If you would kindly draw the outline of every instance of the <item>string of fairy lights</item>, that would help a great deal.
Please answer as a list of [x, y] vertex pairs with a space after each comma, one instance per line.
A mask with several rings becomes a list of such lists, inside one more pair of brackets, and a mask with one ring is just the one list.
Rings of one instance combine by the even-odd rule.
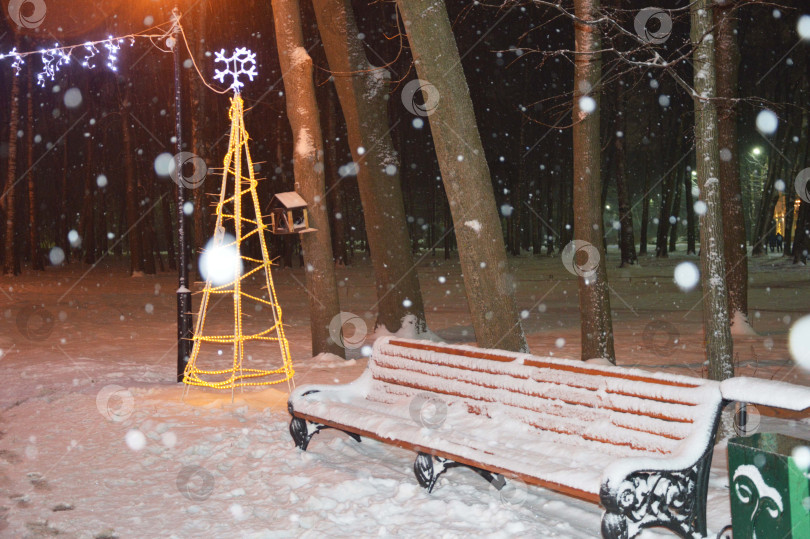
[[[31, 57], [39, 56], [42, 65], [36, 75], [38, 86], [45, 87], [48, 81], [53, 82], [60, 70], [70, 65], [78, 65], [87, 69], [95, 69], [100, 59], [110, 71], [117, 73], [119, 69], [118, 62], [121, 49], [128, 44], [130, 48], [139, 40], [149, 40], [153, 46], [164, 52], [171, 52], [176, 43], [174, 32], [176, 28], [183, 37], [190, 60], [197, 73], [200, 80], [209, 90], [219, 94], [226, 93], [233, 88], [218, 89], [210, 85], [202, 74], [189, 47], [181, 21], [182, 17], [160, 24], [140, 32], [119, 36], [109, 36], [105, 39], [84, 42], [80, 44], [62, 45], [55, 43], [52, 47], [21, 52], [15, 47], [10, 52], [0, 53], [0, 61], [10, 61], [16, 76], [20, 75], [23, 67]], [[164, 41], [167, 49], [162, 48], [158, 43]], [[224, 50], [217, 54], [225, 54]], [[250, 75], [246, 72], [242, 74]]]
[[109, 35], [106, 39], [95, 41], [88, 41], [81, 44], [69, 45], [61, 45], [57, 43], [52, 47], [33, 51], [19, 52], [16, 47], [5, 53], [0, 53], [0, 61], [5, 60], [11, 61], [11, 66], [15, 71], [15, 75], [19, 76], [28, 58], [34, 56], [39, 56], [42, 64], [41, 68], [37, 75], [37, 85], [44, 87], [47, 81], [54, 81], [57, 74], [62, 68], [73, 64], [77, 64], [84, 68], [92, 69], [97, 67], [98, 57], [102, 55], [104, 65], [113, 72], [118, 72], [118, 66], [119, 54], [123, 45], [133, 46], [137, 39], [148, 39], [154, 44], [156, 39], [166, 38], [169, 32], [152, 33], [156, 27], [144, 32], [115, 37]]

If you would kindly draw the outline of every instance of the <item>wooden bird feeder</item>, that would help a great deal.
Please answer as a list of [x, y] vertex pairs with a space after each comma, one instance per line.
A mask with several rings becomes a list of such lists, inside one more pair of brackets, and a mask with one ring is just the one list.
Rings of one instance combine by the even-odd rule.
[[291, 192], [276, 193], [271, 201], [271, 216], [270, 229], [272, 233], [277, 235], [300, 234], [317, 230], [309, 227], [308, 216], [307, 203], [296, 191]]

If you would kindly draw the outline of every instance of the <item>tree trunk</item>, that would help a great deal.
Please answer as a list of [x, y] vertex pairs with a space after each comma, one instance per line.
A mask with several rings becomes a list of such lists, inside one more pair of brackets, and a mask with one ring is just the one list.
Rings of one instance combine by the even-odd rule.
[[701, 200], [706, 204], [707, 210], [700, 218], [701, 272], [704, 334], [710, 379], [723, 380], [733, 376], [734, 372], [726, 280], [722, 215], [718, 170], [719, 154], [717, 138], [717, 114], [713, 100], [716, 96], [715, 85], [714, 39], [710, 39], [713, 25], [711, 0], [697, 0], [690, 5], [691, 19], [691, 38], [694, 48], [693, 58], [694, 76], [695, 139], [698, 183], [701, 193]]
[[685, 165], [681, 166], [679, 165], [674, 173], [675, 175], [675, 179], [673, 184], [674, 194], [674, 199], [671, 212], [671, 216], [674, 220], [670, 223], [669, 242], [669, 252], [675, 252], [678, 234], [678, 224], [680, 216], [681, 200], [682, 183], [680, 179], [685, 173]]
[[[152, 216], [145, 215], [144, 212], [149, 210], [152, 206], [153, 200], [154, 171], [141, 169], [138, 194], [139, 206], [139, 213], [138, 217], [140, 220], [138, 226], [142, 243], [143, 263], [143, 272], [148, 275], [152, 275], [157, 274], [155, 250], [155, 237], [152, 223], [153, 221]], [[142, 205], [140, 201], [146, 201]]]
[[691, 170], [684, 174], [684, 191], [686, 211], [687, 254], [696, 254], [696, 239], [695, 222], [694, 199], [692, 189], [693, 188]]
[[[17, 169], [19, 110], [19, 101], [20, 87], [19, 76], [13, 75], [10, 99], [11, 106], [9, 118], [8, 161], [7, 178], [2, 199], [2, 203], [6, 218], [4, 254], [4, 274], [9, 275], [16, 275], [20, 273], [19, 262], [15, 247], [16, 242], [15, 233], [16, 217], [15, 206], [15, 189]], [[19, 46], [18, 39], [14, 43]]]
[[[163, 232], [166, 239], [168, 260], [168, 267], [172, 270], [177, 270], [177, 264], [175, 247], [174, 242], [174, 236], [172, 210], [170, 199], [177, 199], [171, 196], [171, 186], [169, 186], [169, 192], [160, 203], [163, 222]], [[195, 212], [200, 210], [199, 206], [195, 206]], [[198, 190], [202, 189], [201, 185]], [[189, 263], [193, 263], [190, 259]], [[196, 254], [196, 250], [193, 252]], [[196, 220], [195, 225], [196, 228]]]
[[[775, 188], [775, 183], [784, 165], [777, 151], [772, 149], [769, 153], [767, 175], [761, 191], [761, 198], [757, 213], [756, 224], [754, 228], [752, 256], [760, 256], [768, 253], [768, 236], [774, 232], [774, 210], [779, 198]], [[778, 127], [782, 132], [782, 136], [777, 144], [776, 148], [785, 148], [789, 133], [788, 125]]]
[[[553, 214], [554, 202], [554, 183], [547, 173], [543, 178], [544, 189], [543, 204], [543, 217], [545, 221], [542, 228], [547, 250], [547, 256], [553, 255], [554, 251], [554, 241], [555, 235]], [[559, 221], [559, 210], [557, 215]]]
[[668, 258], [668, 242], [670, 223], [670, 217], [672, 214], [673, 193], [676, 180], [677, 166], [675, 170], [670, 171], [661, 183], [661, 200], [659, 210], [659, 220], [657, 228], [656, 243], [656, 258]]
[[325, 159], [326, 165], [327, 199], [330, 210], [330, 224], [332, 232], [332, 245], [336, 266], [343, 267], [348, 265], [347, 242], [347, 213], [343, 198], [343, 186], [338, 174], [340, 164], [338, 159], [337, 100], [336, 90], [333, 85], [327, 85], [326, 94], [327, 107], [326, 114], [326, 148]]
[[93, 166], [94, 164], [94, 150], [95, 142], [91, 136], [86, 139], [86, 149], [85, 160], [83, 201], [79, 227], [80, 238], [82, 242], [81, 247], [84, 254], [83, 258], [85, 263], [92, 264], [95, 262], [95, 228], [94, 224], [95, 202], [95, 189], [96, 185]]
[[417, 72], [423, 88], [435, 93], [441, 99], [437, 107], [424, 112], [428, 117], [439, 163], [452, 214], [465, 286], [475, 334], [479, 346], [517, 351], [528, 350], [515, 303], [514, 286], [511, 279], [488, 166], [477, 127], [469, 91], [443, 0], [398, 0], [397, 4], [402, 15]]
[[[803, 140], [797, 151], [796, 159], [794, 161], [790, 178], [786, 182], [786, 187], [784, 195], [785, 205], [784, 230], [783, 239], [783, 256], [792, 256], [792, 232], [794, 221], [795, 201], [797, 197], [795, 186], [795, 180], [802, 169], [804, 169], [810, 149], [810, 143]], [[800, 133], [808, 133], [810, 130], [810, 113], [807, 108], [810, 102], [805, 95], [802, 113], [801, 128]], [[809, 79], [805, 73], [804, 81], [805, 85]]]
[[733, 321], [736, 312], [748, 317], [748, 273], [745, 228], [739, 167], [736, 106], [734, 100], [737, 96], [739, 55], [736, 40], [735, 2], [715, 3], [717, 86], [718, 106], [718, 143], [720, 150], [719, 174], [725, 254], [728, 272], [727, 277], [729, 305], [729, 312]]
[[796, 264], [798, 263], [807, 264], [808, 255], [810, 251], [810, 204], [802, 200], [797, 214], [795, 236], [792, 249], [793, 251], [793, 263]]
[[642, 170], [643, 178], [642, 201], [642, 210], [640, 230], [640, 243], [638, 253], [639, 257], [647, 254], [648, 235], [649, 211], [649, 193], [648, 189], [649, 181], [649, 174], [648, 165], [649, 161], [647, 151], [643, 149]]
[[39, 250], [38, 223], [37, 218], [37, 207], [35, 177], [33, 173], [34, 133], [34, 110], [33, 106], [34, 94], [33, 96], [34, 89], [33, 82], [34, 74], [29, 64], [27, 83], [27, 144], [28, 148], [27, 157], [28, 184], [29, 234], [29, 254], [31, 261], [31, 268], [34, 270], [44, 270], [43, 258]]
[[[578, 275], [582, 349], [580, 359], [605, 358], [615, 363], [614, 345], [603, 236], [603, 220], [601, 199], [600, 114], [599, 104], [600, 100], [601, 57], [599, 52], [601, 39], [597, 25], [575, 21], [575, 41], [577, 54], [575, 58], [573, 109], [573, 144], [574, 190], [574, 248], [569, 254], [574, 258], [571, 262]], [[583, 21], [595, 20], [600, 0], [575, 0], [574, 4], [576, 16]], [[593, 111], [582, 105], [592, 101]], [[582, 261], [583, 254], [588, 257]]]
[[346, 355], [341, 344], [330, 338], [329, 325], [335, 316], [339, 316], [340, 310], [335, 274], [325, 188], [323, 153], [323, 140], [313, 78], [313, 62], [305, 50], [298, 0], [272, 0], [272, 5], [280, 64], [284, 82], [287, 112], [294, 140], [294, 174], [302, 196], [309, 202], [309, 223], [318, 230], [301, 235], [301, 244], [306, 264], [306, 281], [309, 297], [312, 344], [312, 355], [328, 352], [341, 356]]
[[69, 191], [68, 168], [69, 164], [68, 157], [68, 136], [63, 140], [62, 165], [62, 170], [60, 176], [60, 200], [59, 205], [60, 211], [59, 224], [57, 228], [57, 238], [56, 243], [62, 250], [64, 254], [64, 264], [70, 263], [70, 245], [67, 235], [69, 230], [68, 217], [70, 207], [68, 197]]
[[[623, 110], [618, 110], [615, 124], [616, 130], [622, 132], [622, 136], [615, 136], [614, 143], [615, 150], [614, 155], [614, 162], [620, 227], [619, 236], [619, 243], [621, 259], [620, 267], [637, 263], [633, 225], [632, 209], [626, 175], [626, 154], [625, 150], [626, 122]], [[620, 100], [623, 109], [624, 99]]]
[[366, 57], [350, 3], [346, 0], [313, 0], [319, 30], [346, 123], [353, 160], [357, 168], [357, 179], [364, 214], [366, 234], [373, 264], [377, 288], [378, 326], [382, 325], [392, 332], [399, 330], [405, 315], [415, 315], [417, 332], [422, 334], [427, 328], [421, 289], [412, 254], [400, 181], [400, 165], [390, 134], [385, 86], [388, 73], [384, 68], [374, 68]]
[[124, 158], [126, 201], [126, 230], [121, 232], [128, 234], [128, 239], [130, 255], [130, 273], [143, 272], [143, 252], [141, 240], [140, 228], [137, 224], [139, 203], [130, 135], [131, 122], [129, 118], [129, 90], [126, 89], [120, 106], [120, 110]]

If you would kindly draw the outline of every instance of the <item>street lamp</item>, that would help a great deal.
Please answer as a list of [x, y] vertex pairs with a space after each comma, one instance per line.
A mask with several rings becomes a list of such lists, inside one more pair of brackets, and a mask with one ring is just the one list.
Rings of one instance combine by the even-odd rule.
[[[188, 259], [186, 235], [185, 200], [183, 181], [177, 181], [178, 243], [178, 279], [179, 283], [177, 291], [177, 329], [178, 333], [177, 352], [177, 382], [183, 382], [185, 367], [190, 357], [192, 338], [191, 292], [188, 286]], [[182, 166], [181, 155], [183, 151], [182, 136], [182, 102], [179, 42], [181, 37], [180, 24], [180, 11], [176, 6], [172, 12], [173, 57], [174, 61], [175, 93], [176, 151], [174, 164], [178, 178], [182, 176]]]
[[761, 153], [761, 148], [757, 147], [754, 147], [751, 152], [753, 156], [759, 156]]

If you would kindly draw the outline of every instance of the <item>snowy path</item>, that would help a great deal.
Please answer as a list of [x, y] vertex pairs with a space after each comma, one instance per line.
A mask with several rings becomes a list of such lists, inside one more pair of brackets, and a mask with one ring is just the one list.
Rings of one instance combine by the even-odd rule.
[[[0, 536], [7, 537], [162, 537], [480, 536], [585, 538], [598, 536], [600, 508], [537, 488], [520, 485], [502, 495], [470, 471], [458, 469], [446, 473], [431, 496], [418, 487], [412, 473], [413, 454], [369, 440], [359, 444], [338, 433], [326, 431], [315, 437], [307, 454], [295, 449], [287, 431], [286, 387], [239, 395], [231, 405], [229, 393], [210, 394], [194, 388], [184, 404], [181, 387], [174, 383], [173, 275], [132, 279], [122, 276], [122, 268], [96, 268], [59, 302], [87, 268], [48, 269], [49, 284], [30, 275], [1, 281], [0, 358], [3, 376], [0, 407]], [[703, 371], [699, 308], [689, 311], [701, 296], [681, 293], [670, 281], [675, 260], [645, 262], [645, 268], [611, 269], [618, 362], [698, 375]], [[740, 373], [810, 385], [810, 376], [792, 363], [785, 348], [790, 323], [806, 312], [807, 269], [790, 267], [773, 269], [761, 265], [752, 270], [751, 310], [757, 335], [735, 336]], [[519, 307], [530, 312], [524, 321], [533, 352], [577, 358], [579, 334], [575, 283], [557, 259], [519, 259]], [[348, 382], [364, 369], [364, 360], [335, 365], [303, 358], [309, 357], [305, 295], [288, 270], [276, 274], [297, 373], [296, 384]], [[457, 263], [419, 267], [431, 328], [448, 340], [471, 340]], [[362, 266], [339, 271], [343, 309], [362, 315], [373, 302], [370, 267]], [[728, 521], [724, 450], [719, 449], [713, 467], [710, 527], [716, 531]], [[53, 316], [53, 328], [45, 335], [20, 332], [20, 312], [37, 304]], [[800, 422], [767, 422], [772, 427], [810, 438], [807, 417]], [[649, 341], [650, 321], [665, 321], [678, 333], [676, 344], [666, 331]], [[646, 537], [671, 537], [663, 531]]]

